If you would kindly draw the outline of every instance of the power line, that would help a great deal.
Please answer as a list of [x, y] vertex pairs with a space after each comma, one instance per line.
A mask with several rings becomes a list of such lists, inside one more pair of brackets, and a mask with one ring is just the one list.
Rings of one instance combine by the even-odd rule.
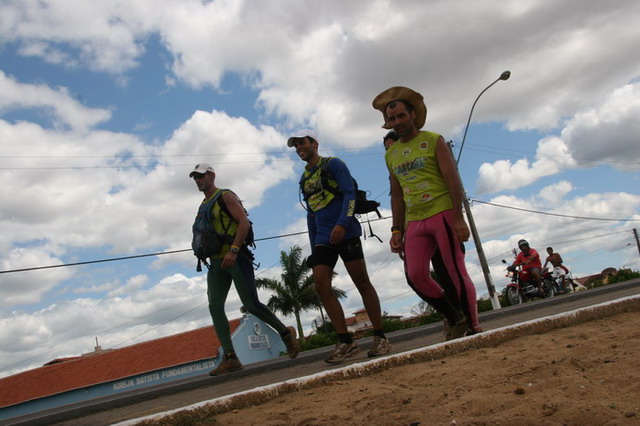
[[[67, 267], [109, 262], [134, 259], [138, 258], [158, 256], [170, 254], [174, 254], [193, 251], [190, 248], [188, 249], [183, 249], [135, 255], [101, 259], [80, 262], [59, 264], [25, 268], [0, 271], [0, 274], [8, 273], [21, 272]], [[255, 239], [256, 242], [282, 238], [305, 234], [309, 231], [299, 231], [291, 233]], [[381, 217], [383, 218], [370, 219], [371, 222], [388, 219], [390, 217]]]
[[475, 199], [471, 199], [471, 201], [492, 206], [533, 213], [544, 215], [561, 217], [577, 219], [588, 220], [610, 221], [621, 222], [619, 221], [627, 222], [631, 222], [640, 221], [640, 219], [626, 218], [601, 218], [559, 214], [539, 211], [498, 204]]
[[[0, 274], [8, 273], [21, 272], [50, 269], [108, 262], [126, 260], [187, 252], [191, 251], [191, 249], [181, 249], [179, 250], [167, 251], [152, 253], [101, 259], [80, 262], [52, 265], [6, 270], [0, 271]], [[620, 218], [602, 218], [568, 215], [553, 213], [521, 208], [494, 203], [476, 199], [471, 199], [471, 201], [496, 207], [509, 209], [550, 216], [587, 220], [626, 222], [631, 222], [640, 221], [640, 219]], [[292, 236], [300, 235], [308, 233], [308, 231], [293, 232], [295, 233], [284, 234], [256, 239], [256, 242], [282, 238]], [[371, 222], [389, 219], [389, 216], [370, 220]], [[381, 194], [375, 198], [380, 198]]]
[[[291, 148], [280, 150], [255, 152], [207, 153], [185, 154], [137, 154], [126, 155], [126, 159], [133, 158], [174, 158], [176, 157], [187, 158], [191, 157], [196, 158], [200, 158], [204, 156], [209, 157], [247, 156], [253, 156], [261, 154], [267, 155], [288, 154], [292, 152]], [[54, 154], [46, 155], [32, 155], [16, 154], [14, 155], [0, 155], [0, 159], [5, 158], [18, 158], [32, 159], [37, 158], [41, 159], [62, 158], [77, 158], [81, 159], [90, 158], [125, 158], [112, 155], [58, 155]], [[369, 150], [374, 149], [378, 155], [383, 152], [381, 147], [376, 146], [365, 148], [336, 148], [331, 150], [335, 152], [355, 152], [359, 155], [364, 150]]]
[[[0, 167], [0, 170], [78, 170], [101, 169], [144, 169], [159, 166], [170, 168], [177, 167], [193, 167], [192, 163], [184, 164], [186, 163], [167, 164], [156, 161], [149, 164], [124, 164], [102, 165], [78, 166], [32, 166], [18, 167], [14, 166], [6, 167]], [[172, 157], [195, 158], [199, 159], [211, 157], [244, 156], [248, 158], [253, 158], [257, 155], [286, 155], [286, 158], [270, 158], [268, 163], [290, 161], [292, 157], [290, 152], [284, 151], [277, 151], [275, 152], [239, 153], [223, 154], [210, 154], [166, 155], [156, 155], [152, 154], [148, 155], [128, 156], [127, 159], [132, 158], [143, 158]], [[0, 159], [45, 159], [56, 158], [65, 159], [108, 158], [115, 158], [112, 156], [93, 156], [89, 155], [69, 156], [32, 156], [10, 155], [8, 156], [0, 156]], [[347, 158], [351, 157], [374, 156], [381, 156], [380, 149], [371, 150], [365, 151], [357, 149], [351, 149], [345, 148], [333, 150], [337, 152], [354, 152], [350, 154], [342, 154], [341, 157]], [[225, 160], [223, 164], [267, 164], [267, 162], [262, 160], [230, 161]], [[215, 160], [211, 162], [214, 166], [218, 164]]]

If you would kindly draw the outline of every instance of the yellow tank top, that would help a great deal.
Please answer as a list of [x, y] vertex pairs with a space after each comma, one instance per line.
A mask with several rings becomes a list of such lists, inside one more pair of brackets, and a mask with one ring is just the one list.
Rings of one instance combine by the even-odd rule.
[[406, 142], [398, 141], [386, 152], [385, 159], [389, 170], [398, 180], [402, 188], [405, 207], [405, 218], [406, 222], [425, 219], [443, 211], [453, 208], [451, 199], [448, 189], [439, 169], [436, 159], [436, 144], [440, 134], [426, 131], [421, 131], [415, 138]]

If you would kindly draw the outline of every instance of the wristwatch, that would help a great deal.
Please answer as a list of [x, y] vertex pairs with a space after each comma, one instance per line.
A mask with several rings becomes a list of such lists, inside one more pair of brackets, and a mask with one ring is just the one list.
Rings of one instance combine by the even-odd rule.
[[236, 256], [239, 252], [239, 247], [235, 246], [231, 246], [230, 248], [230, 252], [236, 254]]

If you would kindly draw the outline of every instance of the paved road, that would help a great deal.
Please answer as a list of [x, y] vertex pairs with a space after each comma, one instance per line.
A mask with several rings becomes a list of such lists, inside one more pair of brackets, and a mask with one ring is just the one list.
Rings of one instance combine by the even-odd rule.
[[[245, 366], [245, 370], [218, 377], [200, 376], [119, 396], [43, 413], [23, 418], [16, 424], [43, 425], [104, 425], [140, 417], [263, 386], [324, 371], [367, 360], [366, 352], [370, 347], [371, 337], [358, 342], [363, 350], [356, 358], [338, 366], [327, 365], [323, 360], [330, 347], [303, 352], [294, 361], [285, 357], [260, 363]], [[517, 306], [512, 306], [493, 311], [485, 312], [480, 315], [481, 323], [485, 331], [542, 317], [590, 306], [624, 297], [640, 294], [640, 280], [632, 280], [573, 294], [557, 296], [550, 299], [538, 300]], [[393, 345], [393, 354], [431, 345], [442, 341], [442, 323], [436, 323], [387, 334]]]

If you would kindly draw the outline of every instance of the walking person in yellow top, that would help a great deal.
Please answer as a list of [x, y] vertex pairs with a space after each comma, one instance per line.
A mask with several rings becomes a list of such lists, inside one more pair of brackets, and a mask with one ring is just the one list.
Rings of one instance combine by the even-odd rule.
[[[244, 208], [235, 194], [231, 190], [216, 188], [215, 183], [215, 171], [209, 164], [199, 163], [189, 175], [195, 182], [199, 191], [203, 192], [205, 196], [198, 213], [203, 214], [215, 232], [226, 237], [215, 253], [207, 253], [210, 263], [207, 276], [209, 309], [217, 335], [224, 352], [224, 358], [217, 368], [208, 373], [213, 376], [242, 369], [243, 367], [236, 354], [232, 343], [228, 321], [224, 307], [232, 280], [244, 307], [254, 315], [276, 330], [280, 335], [291, 359], [298, 355], [299, 343], [296, 338], [296, 330], [292, 327], [287, 327], [258, 299], [253, 268], [253, 255], [245, 243], [251, 226]], [[194, 223], [194, 235], [198, 232]]]
[[[393, 222], [390, 244], [391, 250], [405, 258], [408, 276], [421, 296], [445, 318], [445, 339], [450, 340], [480, 331], [475, 287], [466, 270], [461, 242], [467, 241], [470, 233], [462, 212], [462, 193], [460, 180], [451, 153], [442, 136], [436, 133], [419, 130], [424, 126], [427, 111], [422, 95], [406, 87], [398, 86], [385, 90], [374, 99], [373, 106], [382, 112], [385, 121], [384, 128], [393, 129], [400, 139], [387, 150], [385, 158], [391, 177], [392, 208]], [[450, 278], [439, 284], [430, 277], [429, 264], [436, 249], [439, 251]]]

